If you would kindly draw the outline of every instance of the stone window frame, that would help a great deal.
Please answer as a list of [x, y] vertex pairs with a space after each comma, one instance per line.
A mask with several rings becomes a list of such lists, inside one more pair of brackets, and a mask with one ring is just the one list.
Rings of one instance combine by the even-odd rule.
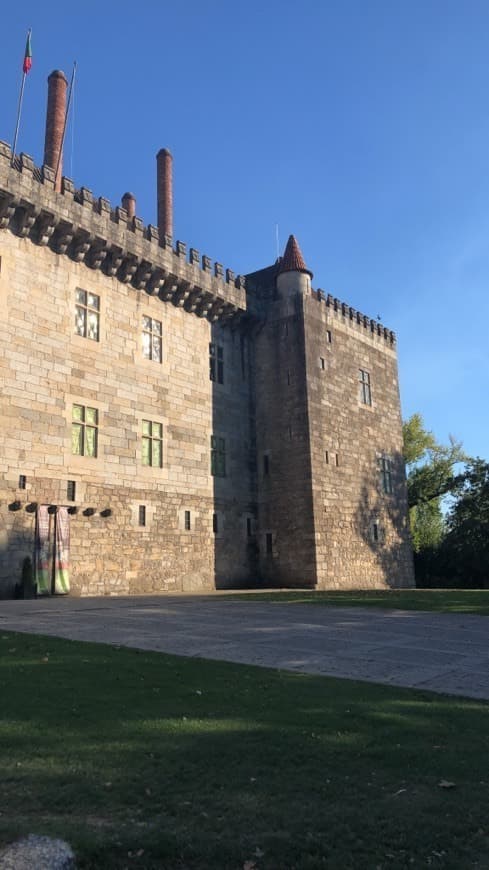
[[224, 346], [215, 342], [209, 342], [209, 378], [213, 383], [224, 384]]
[[384, 540], [384, 531], [379, 518], [375, 516], [371, 521], [369, 531], [369, 535], [370, 539], [373, 544], [382, 544]]
[[[163, 453], [164, 427], [162, 422], [158, 421], [150, 420], [145, 417], [141, 419], [141, 465], [146, 468], [154, 468], [161, 469], [163, 466]], [[149, 451], [147, 455], [148, 461], [145, 461], [145, 444], [149, 444]], [[154, 452], [157, 446], [159, 446], [159, 459], [158, 456], [158, 451]], [[154, 432], [154, 426], [159, 428]]]
[[[74, 401], [72, 407], [71, 430], [71, 445], [72, 455], [92, 459], [98, 458], [99, 438], [99, 427], [100, 425], [98, 408], [88, 405], [83, 405]], [[73, 450], [75, 443], [74, 438], [75, 430], [79, 433], [78, 439], [80, 444], [80, 450]], [[90, 441], [88, 437], [88, 433], [93, 433], [93, 446], [90, 445]], [[80, 409], [80, 416], [75, 416], [75, 409]]]
[[[90, 290], [84, 290], [79, 287], [75, 287], [75, 333], [78, 337], [83, 338], [99, 343], [100, 341], [100, 323], [101, 301], [101, 296]], [[90, 318], [92, 318], [92, 323], [96, 323], [96, 335], [90, 334]], [[90, 304], [90, 299], [96, 300], [96, 304]]]
[[216, 477], [224, 478], [227, 476], [226, 471], [226, 439], [219, 435], [215, 434], [211, 434], [210, 439], [210, 462], [211, 476]]
[[197, 526], [200, 514], [198, 511], [185, 504], [178, 509], [177, 517], [178, 531], [187, 535], [196, 534], [197, 530]]
[[275, 546], [274, 536], [273, 532], [269, 531], [264, 531], [265, 549], [265, 556], [268, 558], [274, 558], [274, 544]]
[[365, 369], [359, 368], [359, 374], [358, 378], [359, 386], [359, 398], [360, 404], [368, 407], [372, 407], [372, 388], [370, 372]]
[[[141, 351], [143, 359], [152, 362], [156, 362], [162, 364], [163, 360], [163, 322], [146, 314], [142, 314], [141, 344]], [[147, 339], [147, 350], [145, 347], [145, 336]], [[157, 349], [155, 352], [155, 345]]]
[[393, 464], [392, 457], [387, 453], [382, 453], [377, 455], [377, 465], [381, 492], [386, 495], [393, 495]]

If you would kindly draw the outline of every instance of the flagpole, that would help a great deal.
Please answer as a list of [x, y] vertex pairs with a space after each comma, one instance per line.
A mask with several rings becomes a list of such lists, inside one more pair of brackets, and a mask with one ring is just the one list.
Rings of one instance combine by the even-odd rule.
[[[14, 139], [13, 143], [11, 161], [11, 165], [15, 164], [14, 163], [15, 155], [17, 144], [20, 122], [22, 107], [25, 83], [27, 72], [23, 67], [23, 72], [20, 92], [19, 96], [17, 116]], [[32, 28], [29, 28], [27, 38], [27, 43], [29, 43], [30, 35], [31, 37]]]
[[66, 112], [65, 113], [64, 123], [61, 141], [61, 144], [59, 152], [55, 175], [55, 180], [57, 179], [61, 161], [62, 157], [67, 124], [71, 101], [73, 87], [75, 78], [76, 70], [76, 61], [74, 61], [73, 68], [69, 90]]

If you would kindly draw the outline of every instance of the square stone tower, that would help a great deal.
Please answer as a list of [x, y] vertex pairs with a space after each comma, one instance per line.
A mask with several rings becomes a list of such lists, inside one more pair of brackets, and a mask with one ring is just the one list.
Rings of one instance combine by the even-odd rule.
[[247, 276], [248, 291], [261, 321], [255, 337], [256, 379], [257, 504], [260, 535], [260, 575], [273, 585], [310, 585], [319, 588], [397, 587], [414, 585], [408, 518], [395, 338], [393, 333], [340, 301], [311, 288], [312, 274], [307, 268], [294, 235], [289, 237], [284, 256], [273, 266]]

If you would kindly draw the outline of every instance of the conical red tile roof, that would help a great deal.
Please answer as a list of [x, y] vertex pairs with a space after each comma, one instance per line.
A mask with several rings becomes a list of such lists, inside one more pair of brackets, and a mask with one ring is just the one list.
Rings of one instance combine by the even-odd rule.
[[278, 274], [289, 271], [294, 271], [306, 273], [312, 276], [312, 272], [307, 267], [297, 241], [294, 235], [290, 235], [286, 246], [284, 254], [280, 261]]

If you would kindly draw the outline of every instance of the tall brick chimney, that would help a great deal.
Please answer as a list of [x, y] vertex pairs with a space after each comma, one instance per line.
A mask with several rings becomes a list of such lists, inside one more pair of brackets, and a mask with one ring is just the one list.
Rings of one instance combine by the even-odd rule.
[[127, 191], [122, 197], [121, 201], [122, 207], [126, 210], [128, 218], [133, 218], [136, 214], [136, 200], [135, 195]]
[[173, 237], [173, 196], [172, 173], [172, 156], [169, 150], [165, 149], [161, 149], [157, 155], [157, 202], [158, 224], [160, 244], [164, 241], [165, 236]]
[[62, 141], [66, 107], [66, 94], [68, 82], [62, 70], [55, 70], [48, 76], [48, 95], [46, 123], [44, 163], [56, 171], [59, 160], [59, 169], [55, 182], [56, 191], [61, 191], [62, 163]]

